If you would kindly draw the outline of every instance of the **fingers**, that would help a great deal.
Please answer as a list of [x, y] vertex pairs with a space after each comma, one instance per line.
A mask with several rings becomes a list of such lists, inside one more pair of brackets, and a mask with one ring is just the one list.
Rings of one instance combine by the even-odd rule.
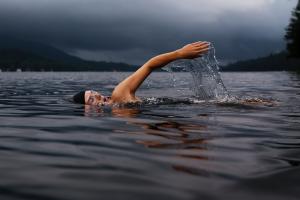
[[210, 42], [207, 42], [200, 41], [192, 43], [192, 45], [197, 46], [205, 46], [210, 45]]
[[193, 43], [191, 43], [195, 45], [199, 44], [208, 43], [204, 41], [198, 41]]
[[205, 48], [202, 48], [198, 50], [195, 52], [197, 56], [195, 57], [199, 57], [204, 54], [208, 52], [210, 49], [209, 47]]
[[202, 52], [205, 52], [209, 50], [210, 48], [210, 44], [208, 43], [205, 43], [201, 44], [194, 46], [195, 50]]
[[199, 52], [199, 55], [201, 55], [208, 52], [210, 49], [211, 48], [203, 48], [205, 49], [201, 49]]
[[201, 50], [209, 48], [211, 48], [210, 45], [204, 45], [200, 46], [195, 46], [194, 48], [197, 50]]
[[202, 52], [206, 52], [210, 50], [209, 46], [208, 48], [205, 48], [200, 51]]
[[209, 45], [205, 45], [205, 46], [196, 47], [195, 50], [200, 53], [208, 52], [211, 48]]

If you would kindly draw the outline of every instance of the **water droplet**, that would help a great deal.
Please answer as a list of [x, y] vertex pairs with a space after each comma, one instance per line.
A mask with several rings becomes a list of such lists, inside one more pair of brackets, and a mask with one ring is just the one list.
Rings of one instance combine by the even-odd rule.
[[194, 59], [188, 60], [178, 60], [171, 63], [164, 67], [164, 71], [165, 70], [172, 73], [173, 79], [172, 77], [174, 87], [176, 87], [176, 83], [175, 72], [182, 71], [180, 72], [186, 71], [190, 72], [192, 76], [191, 82], [190, 83], [196, 97], [200, 99], [209, 100], [215, 99], [218, 100], [222, 99], [226, 99], [230, 96], [221, 78], [219, 71], [219, 63], [216, 58], [215, 53], [215, 49], [213, 45], [214, 44], [210, 44], [210, 50], [204, 55], [200, 57]]

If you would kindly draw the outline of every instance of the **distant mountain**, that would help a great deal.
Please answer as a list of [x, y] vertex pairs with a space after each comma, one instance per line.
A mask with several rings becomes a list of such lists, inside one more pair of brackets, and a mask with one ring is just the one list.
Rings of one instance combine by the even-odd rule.
[[3, 37], [0, 37], [0, 49], [17, 49], [34, 54], [38, 55], [39, 56], [54, 60], [60, 60], [70, 62], [76, 62], [81, 61], [81, 59], [74, 56], [69, 55], [66, 53], [58, 49], [48, 45], [42, 44], [37, 42], [21, 40], [22, 39], [13, 38], [5, 36], [1, 36]]
[[14, 71], [20, 69], [23, 71], [132, 71], [137, 69], [137, 66], [133, 66], [128, 64], [123, 63], [105, 62], [87, 61], [74, 56], [72, 56], [58, 49], [51, 46], [35, 42], [22, 40], [8, 37], [0, 36], [0, 69], [3, 71]]
[[242, 61], [237, 61], [239, 62], [229, 64], [225, 66], [222, 66], [221, 69], [223, 71], [273, 71], [294, 70], [299, 70], [300, 68], [300, 60], [298, 59], [289, 59], [286, 52], [280, 52], [282, 53], [272, 54], [270, 55], [265, 57], [254, 59]]

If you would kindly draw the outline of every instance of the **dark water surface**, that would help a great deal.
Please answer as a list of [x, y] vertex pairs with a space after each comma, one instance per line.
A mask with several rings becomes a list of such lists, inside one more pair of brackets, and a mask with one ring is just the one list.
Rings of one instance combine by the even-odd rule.
[[[300, 75], [284, 72], [252, 73], [223, 73], [222, 78], [229, 91], [234, 95], [240, 97], [273, 99], [275, 105], [251, 104], [189, 103], [182, 99], [190, 99], [192, 95], [187, 82], [190, 78], [188, 73], [177, 73], [175, 82], [171, 81], [172, 77], [169, 73], [154, 73], [137, 94], [149, 100], [146, 105], [123, 108], [99, 108], [76, 105], [68, 101], [69, 96], [82, 89], [95, 89], [109, 95], [116, 84], [129, 74], [116, 73], [0, 73], [0, 169], [0, 199], [8, 200], [13, 199], [64, 199], [68, 200], [87, 199], [254, 199], [300, 199]], [[168, 97], [168, 99], [158, 99], [154, 97]]]

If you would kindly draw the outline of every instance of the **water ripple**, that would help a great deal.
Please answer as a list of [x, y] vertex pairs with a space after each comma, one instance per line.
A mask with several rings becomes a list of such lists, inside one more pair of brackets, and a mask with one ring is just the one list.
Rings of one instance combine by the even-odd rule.
[[7, 199], [139, 199], [240, 199], [246, 197], [250, 199], [279, 199], [286, 197], [297, 199], [299, 192], [296, 186], [299, 182], [300, 112], [298, 88], [300, 81], [299, 75], [273, 72], [275, 73], [229, 73], [221, 74], [232, 95], [239, 98], [232, 101], [201, 101], [189, 94], [189, 89], [185, 81], [190, 76], [185, 73], [177, 73], [178, 83], [174, 89], [173, 83], [166, 79], [166, 73], [153, 74], [147, 85], [142, 86], [140, 94], [145, 100], [145, 104], [113, 108], [86, 107], [69, 102], [70, 96], [81, 89], [102, 88], [104, 94], [109, 94], [116, 84], [128, 74], [124, 73], [28, 73], [0, 73], [0, 82], [2, 91], [0, 95], [0, 178], [0, 199]]

